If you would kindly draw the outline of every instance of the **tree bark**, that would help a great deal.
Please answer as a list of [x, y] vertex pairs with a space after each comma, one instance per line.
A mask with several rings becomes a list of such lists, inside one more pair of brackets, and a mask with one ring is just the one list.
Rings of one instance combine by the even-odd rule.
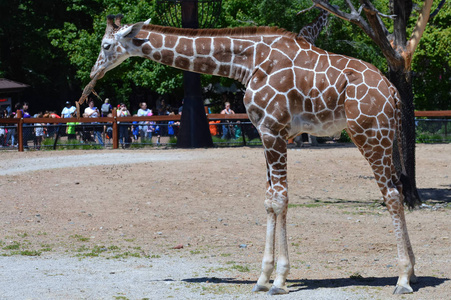
[[[213, 147], [213, 143], [208, 124], [203, 103], [200, 74], [184, 71], [184, 100], [179, 132], [177, 138], [177, 147], [182, 148], [190, 148]], [[193, 28], [195, 29], [199, 27], [198, 14], [198, 1], [192, 0], [186, 0], [181, 2], [182, 18], [182, 28]]]
[[[408, 197], [408, 202], [411, 207], [422, 202], [416, 186], [415, 153], [416, 142], [415, 133], [415, 119], [413, 99], [414, 99], [412, 90], [411, 71], [403, 68], [398, 70], [394, 69], [389, 69], [389, 80], [394, 84], [398, 91], [402, 102], [402, 107], [401, 111], [402, 115], [402, 128], [401, 137], [403, 154], [402, 154], [408, 182], [403, 182], [403, 185], [406, 190], [406, 197]], [[398, 148], [394, 146], [394, 163], [399, 174], [401, 174], [401, 165], [400, 156], [398, 152]]]

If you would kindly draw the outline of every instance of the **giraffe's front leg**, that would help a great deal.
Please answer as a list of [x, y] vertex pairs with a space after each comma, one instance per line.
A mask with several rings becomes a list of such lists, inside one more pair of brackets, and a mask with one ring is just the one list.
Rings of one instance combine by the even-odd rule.
[[286, 280], [289, 273], [290, 267], [288, 251], [287, 237], [286, 230], [286, 224], [287, 202], [283, 207], [281, 212], [277, 216], [277, 231], [279, 248], [278, 251], [277, 270], [277, 274], [273, 284], [268, 294], [272, 295], [285, 294], [289, 292], [286, 286]]
[[256, 286], [254, 287], [253, 291], [266, 291], [269, 283], [270, 276], [274, 268], [274, 252], [276, 229], [278, 237], [278, 249], [277, 276], [268, 294], [273, 295], [289, 293], [286, 287], [286, 281], [289, 271], [289, 265], [286, 229], [286, 217], [288, 204], [286, 166], [286, 141], [280, 137], [262, 135], [265, 148], [265, 153], [267, 162], [268, 176], [268, 186], [265, 205], [268, 215], [267, 233], [266, 238], [265, 251], [262, 266], [262, 272]]
[[274, 268], [274, 246], [275, 236], [276, 220], [276, 216], [273, 211], [267, 211], [267, 226], [265, 247], [264, 254], [262, 262], [262, 269], [261, 274], [257, 282], [252, 291], [254, 292], [267, 291], [269, 290], [269, 280]]
[[271, 179], [270, 168], [267, 163], [267, 181], [266, 192], [265, 207], [267, 214], [267, 226], [265, 243], [264, 254], [262, 262], [262, 269], [261, 274], [257, 282], [252, 291], [254, 292], [269, 291], [269, 280], [274, 268], [274, 249], [275, 239], [276, 217], [271, 205], [271, 201], [273, 193], [273, 190], [271, 186]]
[[[265, 291], [269, 290], [268, 295], [275, 295], [288, 293], [286, 286], [286, 279], [290, 270], [289, 261], [286, 228], [287, 201], [273, 201], [265, 201], [265, 205], [267, 210], [267, 227], [265, 249], [262, 264], [262, 271], [257, 283], [253, 288], [253, 292]], [[276, 230], [277, 228], [278, 242], [278, 247], [277, 274], [271, 289], [268, 288], [270, 277], [274, 269], [275, 257], [275, 240]]]

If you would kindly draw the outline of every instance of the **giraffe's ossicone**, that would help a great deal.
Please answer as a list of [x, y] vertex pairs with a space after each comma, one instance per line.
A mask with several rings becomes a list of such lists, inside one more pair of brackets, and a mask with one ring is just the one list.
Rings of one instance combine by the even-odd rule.
[[[317, 136], [329, 136], [346, 129], [351, 138], [370, 165], [393, 221], [398, 248], [399, 266], [399, 277], [395, 293], [412, 293], [410, 282], [415, 280], [414, 269], [415, 260], [407, 232], [404, 213], [401, 177], [406, 175], [396, 173], [392, 158], [394, 141], [401, 128], [400, 108], [401, 104], [397, 90], [373, 65], [357, 59], [328, 52], [314, 46], [301, 37], [281, 29], [264, 27], [201, 30], [183, 29], [156, 26], [144, 22], [123, 26], [119, 23], [121, 17], [109, 16], [98, 59], [91, 71], [91, 77], [97, 80], [130, 56], [138, 56], [183, 70], [232, 78], [240, 81], [247, 87], [243, 101], [250, 119], [259, 132], [264, 148], [267, 167], [267, 189], [264, 203], [267, 211], [267, 226], [266, 241], [261, 274], [253, 291], [269, 291], [270, 295], [287, 293], [286, 280], [289, 270], [286, 224], [288, 201], [287, 170], [287, 139], [305, 132]], [[268, 287], [271, 274], [275, 266], [275, 241], [276, 231], [278, 236], [278, 247], [277, 274], [272, 287]]]

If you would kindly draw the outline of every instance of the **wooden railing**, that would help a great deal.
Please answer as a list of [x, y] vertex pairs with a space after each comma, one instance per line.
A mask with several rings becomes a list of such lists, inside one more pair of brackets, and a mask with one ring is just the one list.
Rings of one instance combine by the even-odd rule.
[[[155, 122], [180, 121], [180, 115], [150, 116], [146, 116], [138, 117], [134, 116], [126, 117], [110, 117], [88, 118], [22, 118], [22, 111], [17, 111], [16, 118], [10, 118], [0, 119], [0, 123], [5, 125], [12, 124], [17, 125], [18, 152], [24, 151], [24, 145], [23, 130], [24, 124], [37, 124], [41, 123], [50, 124], [62, 124], [73, 123], [90, 124], [94, 122], [100, 125], [107, 125], [112, 126], [113, 130], [112, 143], [114, 149], [119, 148], [119, 141], [118, 130], [120, 122], [128, 123], [148, 121]], [[210, 121], [233, 120], [240, 120], [249, 121], [247, 114], [236, 114], [232, 115], [218, 114], [208, 114], [206, 118]], [[113, 116], [116, 115], [116, 108], [113, 111]]]
[[443, 111], [415, 111], [415, 117], [451, 117], [451, 110], [445, 110]]
[[[122, 122], [127, 123], [147, 121], [157, 122], [180, 121], [180, 115], [157, 116], [129, 117], [110, 117], [88, 118], [22, 118], [22, 111], [17, 111], [16, 118], [10, 118], [0, 119], [0, 124], [13, 124], [17, 125], [18, 141], [18, 151], [24, 151], [23, 136], [23, 128], [24, 124], [48, 123], [52, 124], [81, 123], [89, 124], [93, 122], [97, 122], [103, 125], [111, 125], [113, 129], [113, 149], [117, 149], [119, 147], [118, 126], [118, 122]], [[239, 114], [234, 114], [230, 115], [220, 114], [208, 114], [206, 118], [210, 121], [233, 120], [239, 121], [237, 120], [249, 121], [248, 115], [243, 113]], [[415, 111], [415, 117], [451, 117], [451, 110], [445, 111]], [[113, 110], [113, 115], [116, 115], [116, 109]]]

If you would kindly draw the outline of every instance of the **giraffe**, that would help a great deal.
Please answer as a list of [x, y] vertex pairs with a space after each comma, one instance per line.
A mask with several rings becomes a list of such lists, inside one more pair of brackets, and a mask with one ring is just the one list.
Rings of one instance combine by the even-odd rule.
[[302, 37], [306, 40], [313, 45], [315, 45], [316, 40], [323, 28], [327, 26], [328, 22], [328, 17], [330, 13], [328, 11], [324, 10], [321, 9], [321, 13], [310, 23], [304, 26], [303, 27], [300, 31], [298, 35], [298, 36]]
[[[300, 31], [298, 36], [303, 38], [314, 46], [316, 40], [323, 28], [327, 26], [329, 19], [328, 17], [330, 13], [326, 10], [320, 9], [321, 13], [310, 23], [304, 26]], [[308, 139], [311, 146], [317, 146], [318, 144], [316, 137], [312, 135], [308, 135]], [[303, 144], [302, 139], [302, 135], [295, 138], [295, 143], [302, 146]]]
[[[303, 38], [279, 28], [257, 27], [222, 29], [202, 29], [198, 30], [163, 27], [149, 24], [150, 20], [129, 25], [120, 25], [120, 17], [111, 16], [107, 16], [107, 25], [98, 58], [91, 71], [93, 81], [101, 78], [109, 71], [131, 56], [138, 56], [184, 70], [233, 78], [243, 83], [246, 87], [244, 102], [249, 118], [259, 132], [263, 145], [267, 169], [266, 190], [264, 204], [267, 214], [266, 240], [262, 262], [262, 271], [252, 291], [257, 292], [264, 291], [271, 295], [288, 293], [286, 282], [290, 267], [287, 240], [286, 221], [288, 205], [287, 168], [287, 140], [304, 132], [318, 136], [330, 136], [346, 128], [351, 138], [371, 167], [393, 222], [398, 252], [399, 277], [394, 292], [398, 294], [413, 292], [410, 283], [415, 281], [414, 269], [415, 259], [409, 239], [404, 214], [403, 200], [412, 208], [415, 203], [408, 198], [403, 198], [403, 182], [406, 189], [405, 169], [399, 177], [393, 164], [392, 153], [393, 143], [401, 129], [400, 108], [401, 102], [396, 88], [372, 65], [357, 59], [324, 51], [310, 44]], [[278, 250], [276, 274], [271, 288], [269, 283], [271, 275], [275, 268], [276, 233]]]

